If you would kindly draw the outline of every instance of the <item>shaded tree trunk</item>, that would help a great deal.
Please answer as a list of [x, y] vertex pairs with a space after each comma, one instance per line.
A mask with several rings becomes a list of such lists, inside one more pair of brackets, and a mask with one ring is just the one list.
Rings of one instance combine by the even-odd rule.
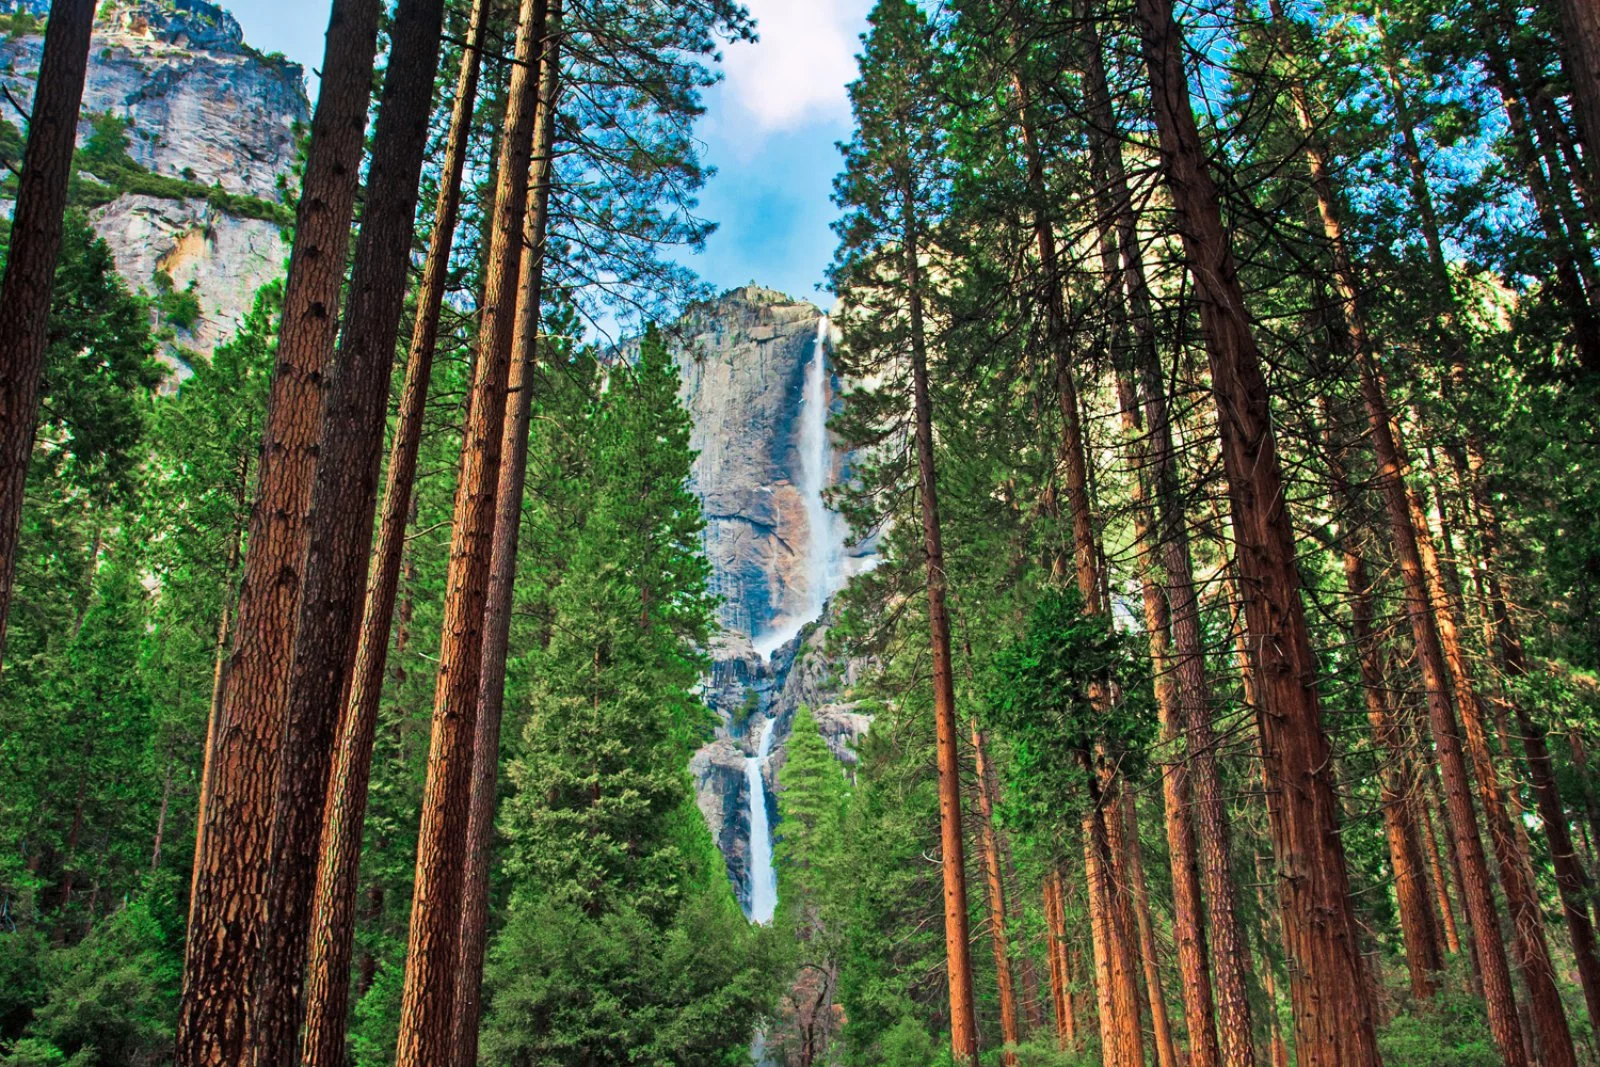
[[[1528, 987], [1532, 1035], [1537, 1041], [1546, 1067], [1564, 1067], [1577, 1061], [1543, 928], [1544, 918], [1535, 885], [1511, 824], [1487, 732], [1485, 716], [1461, 644], [1453, 606], [1430, 535], [1422, 502], [1413, 489], [1406, 501], [1416, 533], [1414, 545], [1437, 637], [1453, 685], [1479, 795], [1509, 909], [1518, 966]], [[1480, 964], [1486, 964], [1483, 977], [1493, 1019], [1495, 994], [1489, 992], [1491, 959], [1499, 945], [1496, 927], [1487, 927], [1470, 911]], [[1467, 879], [1471, 879], [1471, 844], [1482, 854], [1482, 846], [1475, 833], [1472, 840], [1458, 847]], [[1496, 1031], [1503, 1055], [1512, 1060]], [[1452, 785], [1447, 771], [1446, 788], [1448, 799]]]
[[50, 7], [11, 224], [4, 278], [0, 283], [0, 660], [3, 656], [26, 483], [33, 450], [48, 340], [47, 332], [74, 153], [96, 3], [91, 0], [63, 0]]
[[332, 751], [358, 638], [356, 622], [365, 589], [396, 336], [404, 303], [420, 175], [427, 141], [445, 0], [400, 0], [389, 32], [390, 44], [339, 348], [329, 385], [309, 514], [303, 586], [288, 681], [287, 711], [269, 848], [273, 863], [266, 894], [267, 921], [256, 991], [255, 1057], [258, 1067], [291, 1067], [297, 1061], [310, 913], [318, 867], [305, 859], [315, 853], [323, 821]]
[[289, 670], [302, 583], [309, 508], [323, 418], [323, 383], [333, 353], [352, 213], [360, 170], [381, 4], [373, 0], [335, 0], [330, 19], [319, 96], [313, 122], [289, 268], [236, 617], [236, 641], [225, 682], [208, 786], [201, 810], [206, 814], [186, 947], [184, 985], [177, 1030], [177, 1067], [247, 1063], [253, 1046], [254, 983], [266, 932], [266, 900], [279, 754], [285, 727], [285, 678]]
[[1122, 806], [1125, 845], [1127, 852], [1134, 913], [1156, 1048], [1160, 1067], [1177, 1067], [1179, 1059], [1167, 1012], [1165, 997], [1160, 976], [1160, 961], [1138, 836], [1138, 822], [1135, 794], [1125, 793]]
[[307, 1067], [343, 1067], [356, 887], [377, 714], [384, 676], [428, 390], [459, 205], [461, 178], [468, 146], [490, 0], [474, 0], [456, 83], [450, 126], [394, 435], [391, 445], [376, 546], [349, 686], [334, 748], [315, 887], [306, 993], [307, 1007], [302, 1060]]
[[1164, 174], [1177, 210], [1180, 235], [1197, 285], [1230, 495], [1240, 577], [1260, 700], [1257, 717], [1264, 739], [1263, 765], [1275, 803], [1270, 809], [1291, 982], [1297, 1051], [1308, 1063], [1377, 1064], [1373, 1013], [1351, 909], [1329, 748], [1313, 683], [1317, 673], [1304, 611], [1260, 351], [1256, 344], [1189, 96], [1180, 32], [1169, 0], [1137, 0], [1135, 11], [1151, 82]]

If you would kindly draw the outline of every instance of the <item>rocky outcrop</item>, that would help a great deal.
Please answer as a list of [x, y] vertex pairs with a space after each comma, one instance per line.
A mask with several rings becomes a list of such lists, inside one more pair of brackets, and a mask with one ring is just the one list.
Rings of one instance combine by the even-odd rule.
[[[135, 165], [170, 184], [169, 196], [127, 191], [91, 211], [91, 221], [110, 246], [119, 271], [134, 290], [157, 292], [156, 272], [163, 271], [180, 291], [192, 285], [201, 310], [198, 322], [175, 339], [180, 347], [206, 352], [234, 331], [260, 287], [282, 273], [287, 253], [277, 222], [309, 111], [301, 67], [280, 57], [264, 55], [246, 45], [237, 22], [225, 11], [201, 0], [113, 0], [98, 13], [79, 129], [80, 144], [88, 140], [97, 119], [108, 115], [125, 124], [127, 154]], [[42, 34], [22, 32], [0, 40], [0, 80], [22, 107], [29, 108], [43, 44]], [[256, 211], [229, 210], [229, 197], [260, 201]], [[24, 0], [11, 8], [41, 15], [39, 0]]]
[[[801, 459], [797, 429], [807, 364], [815, 355], [821, 310], [813, 304], [750, 285], [693, 308], [670, 334], [683, 377], [682, 397], [695, 422], [690, 445], [699, 452], [691, 486], [700, 497], [707, 521], [705, 546], [714, 571], [714, 591], [723, 598], [723, 625], [758, 639], [790, 623], [795, 629], [811, 609], [805, 562], [810, 533], [801, 488]], [[830, 402], [838, 395], [830, 376], [828, 394]]]

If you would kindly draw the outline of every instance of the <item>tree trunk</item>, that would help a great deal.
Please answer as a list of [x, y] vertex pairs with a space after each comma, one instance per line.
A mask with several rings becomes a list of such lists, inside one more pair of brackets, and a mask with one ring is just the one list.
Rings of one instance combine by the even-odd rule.
[[[1003, 1041], [1008, 1046], [1018, 1046], [1022, 1041], [1009, 943], [1008, 919], [999, 836], [994, 821], [994, 809], [997, 787], [988, 757], [984, 733], [974, 721], [971, 726], [971, 737], [974, 748], [980, 813], [980, 844], [986, 877], [992, 944], [995, 965]], [[1003, 1055], [1007, 1067], [1016, 1067], [1016, 1055], [1008, 1050]]]
[[[1396, 765], [1401, 759], [1398, 731], [1389, 716], [1380, 653], [1372, 633], [1373, 610], [1364, 561], [1347, 537], [1343, 552], [1347, 588], [1352, 596], [1352, 626], [1369, 720], [1391, 763], [1380, 789], [1413, 994], [1426, 1000], [1437, 989], [1434, 974], [1443, 966], [1427, 900], [1419, 846], [1404, 804], [1406, 785]], [[1376, 371], [1377, 357], [1361, 300], [1361, 278], [1346, 241], [1328, 162], [1303, 84], [1292, 80], [1288, 91], [1300, 127], [1323, 232], [1329, 243], [1346, 344], [1357, 363], [1379, 469], [1379, 480], [1396, 541], [1409, 601], [1426, 597], [1414, 569], [1405, 558], [1416, 551], [1404, 499], [1403, 464], [1390, 433], [1388, 403]], [[1329, 459], [1335, 484], [1352, 519], [1359, 512], [1335, 442], [1330, 442]], [[1424, 653], [1424, 685], [1442, 685], [1444, 679], [1432, 671]], [[1282, 23], [1285, 17], [1279, 0], [1270, 0], [1274, 22]], [[1293, 57], [1286, 35], [1280, 35], [1280, 48]]]
[[3, 654], [28, 469], [30, 465], [40, 404], [40, 390], [48, 343], [47, 333], [89, 50], [96, 4], [91, 0], [65, 0], [51, 5], [16, 194], [3, 281], [0, 285], [0, 659]]
[[1046, 944], [1050, 975], [1050, 981], [1058, 1048], [1063, 1051], [1073, 1050], [1077, 1047], [1076, 1016], [1065, 924], [1063, 879], [1059, 868], [1053, 868], [1046, 876], [1043, 891], [1046, 927]]
[[[1380, 773], [1380, 797], [1395, 893], [1412, 992], [1420, 1000], [1431, 998], [1438, 988], [1438, 973], [1443, 967], [1443, 954], [1428, 893], [1421, 846], [1412, 814], [1411, 795], [1416, 786], [1407, 772], [1403, 738], [1389, 707], [1387, 682], [1382, 667], [1382, 654], [1373, 626], [1372, 587], [1365, 560], [1347, 535], [1342, 552], [1347, 589], [1351, 597], [1352, 630], [1367, 712], [1375, 741], [1385, 761]], [[1338, 489], [1347, 494], [1350, 488], [1341, 468], [1333, 470]], [[1347, 513], [1354, 515], [1354, 502], [1347, 498]]]
[[1138, 836], [1138, 820], [1135, 794], [1129, 792], [1124, 794], [1122, 807], [1125, 845], [1127, 853], [1137, 931], [1159, 1067], [1178, 1067], [1179, 1059], [1167, 1012], [1165, 997], [1160, 977], [1160, 961]]
[[1600, 150], [1600, 9], [1590, 0], [1557, 0], [1565, 36], [1563, 54], [1564, 64], [1572, 90], [1572, 111], [1590, 159]]
[[546, 225], [553, 172], [554, 134], [559, 92], [562, 0], [548, 0], [541, 45], [539, 93], [531, 170], [534, 202], [525, 219], [507, 404], [503, 433], [485, 620], [485, 634], [478, 690], [459, 945], [452, 1018], [456, 1067], [476, 1067], [480, 998], [488, 920], [489, 890], [505, 680], [527, 459], [528, 439], [541, 310]]
[[[1487, 733], [1484, 715], [1461, 644], [1454, 610], [1428, 529], [1422, 502], [1413, 489], [1406, 501], [1416, 535], [1413, 542], [1438, 641], [1453, 684], [1484, 815], [1497, 860], [1510, 915], [1518, 966], [1528, 987], [1533, 1034], [1537, 1039], [1544, 1067], [1570, 1067], [1577, 1059], [1544, 933], [1544, 916], [1532, 878], [1510, 821]], [[1504, 953], [1498, 939], [1486, 935], [1486, 928], [1476, 914], [1472, 916], [1481, 963], [1489, 963], [1497, 948]], [[1475, 833], [1472, 842], [1482, 856], [1482, 846]], [[1491, 976], [1487, 967], [1483, 975], [1487, 991]], [[1472, 853], [1462, 848], [1463, 857], [1470, 862]], [[1447, 772], [1447, 797], [1452, 790]], [[1502, 1054], [1511, 1059], [1502, 1042]]]
[[1135, 7], [1151, 82], [1164, 171], [1177, 210], [1180, 235], [1197, 284], [1231, 501], [1236, 550], [1261, 703], [1257, 716], [1264, 739], [1263, 766], [1276, 802], [1270, 809], [1291, 978], [1297, 1051], [1309, 1063], [1372, 1064], [1379, 1063], [1371, 1004], [1351, 908], [1328, 745], [1314, 683], [1317, 673], [1299, 587], [1293, 540], [1261, 363], [1190, 101], [1180, 35], [1170, 0], [1138, 0]]
[[947, 964], [953, 1056], [958, 1064], [976, 1063], [978, 1049], [971, 969], [961, 805], [958, 741], [950, 647], [950, 625], [946, 599], [946, 580], [937, 497], [931, 403], [921, 293], [920, 234], [915, 212], [914, 192], [908, 180], [901, 191], [905, 281], [909, 295], [916, 454], [918, 465], [933, 673], [941, 822], [941, 843]]
[[236, 618], [236, 642], [227, 675], [207, 793], [201, 805], [206, 817], [186, 948], [184, 987], [177, 1029], [176, 1067], [246, 1064], [253, 1048], [254, 978], [266, 933], [266, 894], [272, 859], [269, 850], [280, 748], [285, 727], [285, 677], [289, 671], [306, 547], [307, 519], [322, 427], [323, 383], [333, 353], [353, 206], [360, 169], [381, 3], [372, 0], [335, 0], [330, 19], [319, 99], [314, 118], [288, 274]]
[[1425, 774], [1422, 780], [1414, 784], [1412, 795], [1415, 807], [1422, 817], [1421, 831], [1427, 844], [1426, 852], [1441, 921], [1444, 947], [1450, 955], [1461, 952], [1461, 943], [1450, 891], [1450, 881], [1443, 866], [1432, 814], [1433, 807]]
[[382, 688], [429, 383], [460, 198], [460, 187], [477, 91], [483, 41], [489, 15], [489, 0], [474, 0], [456, 84], [449, 133], [393, 441], [391, 446], [377, 543], [344, 713], [339, 722], [322, 831], [311, 931], [303, 1062], [308, 1067], [343, 1067], [356, 887], [377, 714]]
[[478, 350], [457, 487], [427, 777], [423, 798], [396, 1067], [432, 1067], [452, 1061], [454, 973], [459, 964], [460, 911], [472, 772], [471, 765], [505, 413], [539, 79], [535, 50], [543, 31], [545, 0], [523, 0], [502, 142]]
[[1096, 772], [1088, 756], [1083, 757], [1083, 770], [1091, 779], [1092, 804], [1082, 820], [1086, 883], [1095, 967], [1099, 1027], [1104, 1067], [1144, 1067], [1143, 1035], [1140, 1026], [1138, 986], [1129, 949], [1135, 939], [1121, 919], [1113, 877], [1114, 861], [1108, 825], [1109, 812], [1116, 810], [1105, 802], [1101, 788], [1092, 782]]
[[268, 917], [257, 984], [255, 1052], [257, 1067], [290, 1067], [297, 1062], [311, 905], [318, 867], [306, 859], [315, 853], [323, 822], [332, 752], [358, 637], [356, 622], [365, 589], [397, 331], [405, 297], [420, 176], [427, 139], [444, 11], [444, 0], [400, 0], [389, 32], [390, 44], [339, 348], [329, 385], [309, 514], [303, 588], [288, 681], [287, 711], [268, 856], [274, 858], [265, 899]]
[[[1279, 1019], [1277, 986], [1274, 967], [1271, 958], [1263, 950], [1261, 973], [1263, 990], [1268, 1006], [1269, 1050], [1271, 1067], [1289, 1067], [1288, 1049], [1283, 1037]], [[1265, 857], [1258, 850], [1254, 855], [1254, 867], [1256, 875], [1256, 894], [1261, 926], [1261, 940], [1265, 945], [1281, 938], [1281, 928], [1273, 931], [1273, 910], [1269, 905], [1265, 888], [1269, 878]]]
[[[237, 519], [230, 533], [224, 571], [222, 601], [213, 652], [213, 675], [203, 747], [200, 785], [197, 800], [197, 820], [194, 860], [203, 853], [203, 833], [206, 822], [205, 801], [211, 776], [218, 719], [221, 712], [235, 595], [233, 580], [239, 564], [242, 549], [244, 500], [249, 491], [250, 462], [246, 458], [240, 462], [234, 498]], [[191, 921], [199, 863], [192, 861], [187, 921]]]
[[1139, 547], [1140, 584], [1163, 744], [1173, 752], [1173, 761], [1161, 768], [1165, 826], [1171, 866], [1175, 941], [1189, 1042], [1189, 1067], [1217, 1067], [1221, 1055], [1216, 1035], [1213, 994], [1201, 900], [1200, 864], [1193, 826], [1192, 798], [1187, 754], [1179, 745], [1181, 711], [1172, 666], [1169, 604], [1159, 583], [1161, 576], [1153, 519], [1144, 484], [1155, 462], [1149, 454], [1161, 436], [1153, 430], [1146, 437], [1132, 381], [1124, 368], [1118, 368], [1118, 388], [1124, 428], [1130, 438], [1150, 442], [1136, 457], [1138, 471], [1132, 481], [1136, 543]]

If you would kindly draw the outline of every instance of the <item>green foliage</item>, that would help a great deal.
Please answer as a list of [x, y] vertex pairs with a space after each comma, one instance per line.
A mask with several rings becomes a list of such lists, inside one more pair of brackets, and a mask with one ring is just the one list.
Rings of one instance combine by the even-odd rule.
[[67, 1063], [79, 1067], [152, 1067], [170, 1059], [180, 974], [179, 954], [167, 931], [157, 917], [149, 897], [136, 899], [98, 924], [76, 945], [50, 952], [40, 968], [47, 992], [24, 1036], [0, 1060], [7, 1067], [37, 1064]]
[[220, 183], [210, 186], [188, 179], [155, 174], [132, 159], [127, 150], [127, 121], [106, 112], [88, 116], [92, 133], [77, 154], [73, 190], [73, 201], [87, 208], [108, 203], [119, 195], [134, 194], [175, 200], [194, 199], [204, 200], [220, 211], [239, 218], [252, 218], [287, 226], [293, 223], [293, 214], [286, 206], [248, 195], [227, 192]]
[[884, 1067], [920, 1067], [950, 1062], [950, 1052], [947, 1046], [941, 1048], [934, 1038], [915, 1019], [905, 1018], [897, 1023], [884, 1034], [881, 1044], [881, 1058], [877, 1061]]
[[171, 276], [164, 271], [158, 271], [154, 278], [157, 289], [155, 303], [168, 323], [180, 330], [192, 331], [201, 317], [201, 308], [198, 296], [198, 281], [193, 279], [183, 290], [177, 290]]
[[[545, 573], [538, 611], [549, 613], [546, 643], [526, 658], [531, 708], [509, 776], [514, 790], [502, 813], [513, 888], [511, 912], [493, 950], [484, 1037], [486, 1063], [531, 1065], [621, 1062], [684, 1065], [738, 1064], [771, 993], [765, 936], [750, 928], [735, 905], [684, 770], [689, 754], [706, 735], [710, 716], [696, 692], [713, 607], [699, 537], [703, 524], [697, 499], [685, 489], [692, 459], [688, 418], [678, 401], [678, 374], [654, 328], [646, 332], [636, 363], [611, 367], [607, 388], [581, 367], [567, 380], [558, 364], [542, 405], [553, 444], [530, 487], [540, 511], [535, 537], [544, 538], [548, 522], [565, 528], [560, 571]], [[565, 481], [569, 461], [583, 472], [581, 486]]]
[[1410, 1011], [1398, 1015], [1379, 1031], [1379, 1049], [1386, 1063], [1405, 1064], [1409, 1067], [1493, 1067], [1502, 1061], [1489, 1030], [1482, 1002], [1450, 988], [1442, 990], [1430, 1004], [1413, 1004]]
[[1114, 761], [1124, 774], [1136, 774], [1154, 734], [1149, 682], [1130, 638], [1116, 631], [1107, 616], [1087, 614], [1076, 590], [1046, 591], [1035, 606], [1025, 633], [995, 656], [986, 713], [991, 724], [1005, 731], [1012, 744], [1011, 801], [1018, 820], [1025, 826], [1049, 825], [1064, 810], [1074, 810], [1093, 794], [1100, 761]]

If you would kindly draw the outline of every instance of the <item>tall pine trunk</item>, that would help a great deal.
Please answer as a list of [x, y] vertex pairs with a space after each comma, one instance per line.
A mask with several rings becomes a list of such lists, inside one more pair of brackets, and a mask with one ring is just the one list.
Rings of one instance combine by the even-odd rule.
[[[985, 873], [990, 920], [991, 944], [995, 962], [1002, 1036], [1006, 1046], [1017, 1046], [1022, 1039], [1018, 1012], [1014, 972], [1011, 964], [1007, 906], [999, 834], [994, 820], [997, 786], [989, 759], [984, 731], [974, 721], [971, 728], [980, 812], [979, 839]], [[1003, 1056], [1007, 1067], [1015, 1067], [1018, 1058], [1008, 1050]]]
[[[1205, 668], [1205, 651], [1165, 383], [1160, 364], [1150, 296], [1138, 235], [1138, 222], [1120, 147], [1099, 34], [1091, 19], [1084, 19], [1084, 61], [1091, 126], [1089, 145], [1095, 161], [1098, 208], [1102, 216], [1102, 262], [1108, 276], [1120, 268], [1133, 330], [1133, 359], [1136, 379], [1143, 394], [1143, 416], [1149, 427], [1147, 467], [1154, 491], [1157, 556], [1162, 573], [1178, 714], [1174, 720], [1184, 735], [1185, 771], [1195, 807], [1188, 817], [1194, 828], [1213, 955], [1218, 1038], [1216, 1056], [1228, 1067], [1253, 1067], [1255, 1054], [1248, 981], [1248, 948], [1244, 940], [1237, 889], [1231, 871], [1231, 834], [1216, 755], [1217, 743], [1211, 723], [1213, 699]], [[1201, 1041], [1202, 1064], [1211, 1050]]]
[[1138, 833], [1136, 794], [1127, 791], [1123, 798], [1122, 809], [1124, 844], [1128, 860], [1128, 872], [1131, 882], [1131, 897], [1159, 1067], [1177, 1067], [1179, 1058], [1168, 1015], [1162, 982], [1158, 944], [1154, 928]]
[[309, 533], [300, 608], [288, 681], [287, 713], [268, 854], [274, 859], [265, 899], [268, 917], [256, 990], [255, 1056], [258, 1067], [290, 1067], [297, 1062], [311, 905], [318, 867], [306, 859], [315, 854], [323, 821], [332, 751], [356, 646], [356, 620], [365, 587], [396, 337], [404, 302], [420, 176], [427, 139], [444, 10], [444, 0], [400, 0], [389, 33], [390, 45], [340, 343], [329, 386], [307, 526]]
[[[1506, 896], [1518, 966], [1528, 987], [1531, 1029], [1546, 1067], [1564, 1067], [1577, 1061], [1545, 936], [1543, 912], [1531, 871], [1506, 808], [1506, 801], [1488, 736], [1486, 719], [1462, 646], [1453, 605], [1427, 525], [1426, 514], [1421, 499], [1413, 489], [1407, 498], [1419, 568], [1447, 673], [1454, 690], [1484, 818], [1499, 867], [1501, 886]], [[1480, 964], [1489, 964], [1496, 949], [1503, 950], [1498, 939], [1486, 935], [1476, 915], [1472, 915]], [[1471, 851], [1462, 848], [1463, 868], [1470, 867]], [[1501, 1052], [1510, 1062], [1511, 1055], [1502, 1044]], [[1485, 966], [1486, 994], [1490, 976]], [[1481, 841], [1473, 840], [1482, 856]], [[1446, 775], [1447, 797], [1451, 785]]]
[[[1052, 221], [1046, 206], [1049, 202], [1043, 159], [1032, 121], [1029, 88], [1020, 76], [1012, 75], [1033, 216], [1036, 250], [1039, 257], [1046, 340], [1049, 347], [1063, 429], [1061, 451], [1066, 469], [1066, 489], [1077, 584], [1088, 612], [1099, 615], [1105, 610], [1077, 391], [1073, 378], [1063, 290], [1064, 281]], [[1143, 1059], [1137, 992], [1130, 998], [1120, 984], [1136, 982], [1131, 915], [1123, 879], [1112, 876], [1121, 867], [1121, 850], [1111, 847], [1112, 838], [1120, 833], [1120, 820], [1114, 828], [1107, 824], [1112, 812], [1095, 812], [1086, 817], [1087, 849], [1098, 855], [1101, 845], [1095, 835], [1105, 834], [1105, 870], [1100, 881], [1090, 883], [1092, 907], [1109, 907], [1112, 921], [1094, 927], [1109, 938], [1096, 944], [1096, 954], [1104, 954], [1104, 966], [1097, 966], [1097, 981], [1118, 983], [1118, 988], [1099, 988], [1101, 1011], [1128, 1012], [1123, 1016], [1100, 1021], [1103, 1033], [1110, 1024], [1116, 1036], [1115, 1048], [1109, 1042], [1107, 1056]], [[1111, 697], [1103, 684], [1095, 690], [1102, 705]], [[1100, 901], [1096, 886], [1103, 883], [1109, 895]]]
[[459, 205], [461, 179], [469, 143], [490, 0], [474, 0], [455, 88], [450, 126], [394, 435], [391, 445], [377, 540], [347, 698], [339, 724], [322, 828], [312, 920], [306, 994], [307, 1006], [302, 1061], [307, 1067], [343, 1067], [356, 890], [378, 704], [382, 688], [428, 390]]
[[1600, 150], [1600, 8], [1588, 0], [1556, 0], [1565, 33], [1564, 64], [1572, 89], [1572, 111], [1590, 159]]
[[333, 354], [355, 195], [360, 171], [381, 3], [376, 0], [335, 0], [330, 18], [322, 74], [296, 222], [238, 604], [234, 650], [227, 671], [206, 796], [188, 933], [175, 1062], [180, 1067], [246, 1064], [252, 1051], [257, 969], [267, 933], [266, 896], [273, 858], [269, 852], [286, 710], [286, 688], [301, 592], [309, 510], [323, 417], [323, 385]]
[[1049, 966], [1051, 991], [1058, 1046], [1063, 1052], [1077, 1048], [1076, 1011], [1065, 922], [1064, 880], [1059, 867], [1053, 867], [1046, 876], [1043, 889], [1046, 930], [1046, 947]]
[[950, 621], [946, 600], [946, 579], [937, 495], [931, 401], [921, 289], [920, 236], [913, 185], [907, 180], [900, 191], [905, 282], [909, 297], [915, 435], [931, 646], [940, 807], [945, 938], [953, 1056], [958, 1064], [976, 1064], [978, 1045], [972, 979], [962, 820], [958, 740], [952, 670]]
[[484, 644], [478, 691], [461, 920], [452, 1024], [457, 1067], [473, 1067], [477, 1062], [477, 1041], [489, 902], [489, 886], [505, 680], [525, 480], [534, 373], [537, 360], [548, 205], [554, 173], [555, 121], [559, 104], [562, 0], [548, 0], [540, 52], [539, 92], [531, 168], [533, 204], [525, 219], [506, 415], [504, 419], [496, 511], [486, 607]]
[[472, 756], [502, 443], [539, 80], [536, 48], [543, 35], [545, 0], [523, 0], [501, 145], [478, 349], [457, 486], [427, 776], [423, 794], [396, 1067], [432, 1067], [452, 1061], [454, 973], [459, 963], [459, 924], [472, 772]]
[[48, 341], [47, 330], [51, 306], [96, 4], [91, 0], [62, 0], [50, 8], [21, 170], [18, 180], [3, 281], [0, 285], [0, 660], [3, 656], [26, 481], [32, 455]]
[[1264, 740], [1263, 765], [1274, 801], [1270, 812], [1287, 954], [1290, 960], [1297, 1051], [1306, 1062], [1378, 1064], [1372, 1005], [1352, 913], [1328, 746], [1314, 683], [1317, 673], [1300, 589], [1291, 528], [1261, 362], [1191, 103], [1180, 33], [1170, 0], [1137, 0], [1135, 10], [1150, 79], [1164, 174], [1175, 204], [1183, 246], [1197, 285], [1233, 515], [1233, 526], [1248, 633], [1257, 674], [1258, 718]]

